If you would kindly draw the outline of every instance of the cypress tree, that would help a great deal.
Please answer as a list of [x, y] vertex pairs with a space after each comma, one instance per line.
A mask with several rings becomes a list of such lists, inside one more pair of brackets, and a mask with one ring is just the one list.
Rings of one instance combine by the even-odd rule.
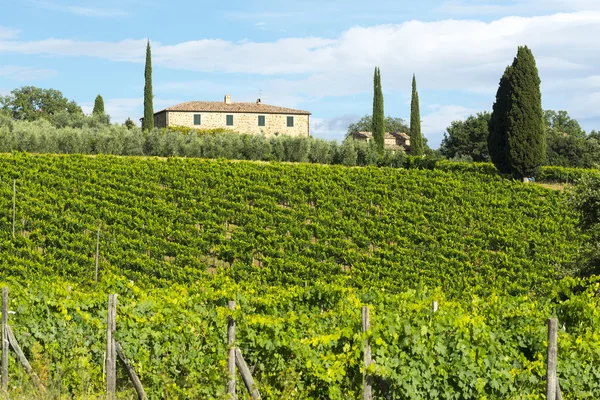
[[124, 126], [128, 129], [133, 129], [135, 126], [135, 124], [133, 120], [132, 119], [128, 117], [126, 121], [124, 122], [123, 126]]
[[152, 76], [151, 53], [150, 43], [148, 39], [146, 52], [145, 75], [144, 98], [144, 116], [143, 120], [142, 129], [144, 131], [152, 130], [154, 127], [153, 97], [152, 90]]
[[104, 107], [104, 103], [103, 99], [101, 95], [97, 95], [95, 101], [93, 110], [92, 115], [104, 115], [105, 113]]
[[509, 76], [512, 102], [508, 114], [508, 159], [513, 177], [518, 178], [533, 176], [545, 161], [546, 145], [545, 126], [541, 101], [540, 80], [534, 57], [528, 46], [518, 47], [518, 52], [511, 67], [511, 72]]
[[421, 126], [420, 113], [419, 100], [416, 83], [416, 78], [413, 73], [411, 105], [410, 128], [409, 132], [410, 140], [410, 154], [416, 156], [422, 156], [424, 153], [423, 138], [421, 132]]
[[508, 157], [508, 115], [512, 102], [510, 86], [510, 80], [511, 68], [509, 65], [506, 69], [500, 81], [496, 96], [496, 101], [493, 106], [493, 110], [488, 125], [488, 149], [491, 160], [500, 173], [508, 173], [511, 171]]
[[385, 125], [384, 108], [384, 101], [382, 92], [380, 70], [376, 66], [374, 74], [374, 92], [373, 105], [372, 128], [373, 139], [379, 152], [382, 153], [384, 148]]

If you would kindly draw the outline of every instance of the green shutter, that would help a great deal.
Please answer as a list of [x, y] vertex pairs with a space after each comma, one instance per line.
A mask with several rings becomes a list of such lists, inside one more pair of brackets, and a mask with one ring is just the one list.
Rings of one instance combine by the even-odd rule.
[[233, 124], [233, 115], [227, 115], [226, 118], [226, 125], [229, 126], [233, 126], [234, 122]]
[[293, 127], [294, 125], [294, 117], [292, 116], [288, 116], [287, 119], [287, 127]]
[[194, 114], [194, 125], [201, 125], [201, 115], [199, 114]]
[[258, 126], [265, 126], [265, 116], [258, 116]]

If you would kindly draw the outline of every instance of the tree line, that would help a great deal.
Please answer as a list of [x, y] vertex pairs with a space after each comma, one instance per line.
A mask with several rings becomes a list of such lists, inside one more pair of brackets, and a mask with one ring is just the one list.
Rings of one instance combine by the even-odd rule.
[[[570, 117], [566, 111], [544, 110], [543, 118], [546, 140], [545, 165], [588, 168], [598, 168], [600, 164], [600, 132], [593, 130], [588, 133], [582, 129], [578, 121]], [[485, 111], [470, 116], [462, 121], [453, 121], [446, 130], [439, 151], [441, 155], [449, 159], [460, 161], [489, 162], [490, 158], [487, 142], [488, 129], [491, 113]]]
[[[100, 94], [95, 98], [93, 110], [91, 115], [85, 115], [82, 109], [75, 101], [67, 99], [59, 90], [39, 88], [32, 86], [26, 86], [12, 90], [8, 96], [0, 96], [0, 115], [15, 121], [29, 121], [46, 120], [56, 127], [68, 127], [81, 128], [85, 126], [111, 125], [111, 117], [105, 112], [103, 99]], [[123, 125], [131, 129], [135, 124], [129, 117]]]
[[156, 128], [144, 131], [138, 127], [114, 124], [107, 125], [93, 115], [83, 119], [71, 118], [66, 125], [57, 119], [40, 119], [32, 121], [16, 120], [0, 112], [0, 152], [20, 151], [34, 153], [87, 154], [105, 154], [135, 156], [142, 156], [218, 158], [264, 161], [303, 162], [352, 166], [379, 166], [402, 167], [407, 159], [403, 151], [392, 151], [388, 149], [380, 154], [374, 143], [346, 140], [341, 143], [309, 137], [294, 137], [283, 135], [268, 137], [261, 135], [246, 135], [224, 130], [199, 131], [179, 128]]
[[513, 63], [506, 68], [500, 80], [492, 112], [483, 112], [470, 116], [464, 121], [454, 121], [447, 129], [439, 151], [441, 155], [451, 159], [461, 159], [479, 162], [492, 161], [501, 173], [510, 174], [517, 178], [534, 176], [540, 166], [545, 165], [592, 168], [600, 166], [600, 133], [593, 131], [588, 135], [581, 127], [578, 122], [570, 117], [566, 111], [542, 110], [540, 86], [540, 80], [533, 54], [527, 46], [519, 47]]

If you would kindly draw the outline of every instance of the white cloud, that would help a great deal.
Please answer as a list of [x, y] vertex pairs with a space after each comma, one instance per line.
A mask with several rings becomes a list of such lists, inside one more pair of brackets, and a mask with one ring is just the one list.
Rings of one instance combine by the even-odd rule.
[[40, 69], [22, 66], [6, 65], [4, 66], [0, 66], [0, 77], [16, 81], [30, 81], [38, 79], [42, 79], [57, 76], [58, 72], [54, 70], [44, 69]]
[[585, 93], [581, 93], [581, 95], [569, 98], [566, 103], [568, 110], [571, 110], [571, 115], [575, 118], [596, 118], [600, 117], [600, 90], [597, 89], [593, 91]]
[[549, 56], [547, 57], [537, 57], [536, 62], [538, 68], [547, 71], [556, 70], [560, 71], [579, 70], [593, 70], [593, 66], [572, 62], [562, 58]]
[[63, 4], [47, 1], [32, 1], [32, 3], [46, 9], [59, 11], [83, 16], [94, 17], [123, 17], [128, 15], [128, 11], [117, 9], [110, 9], [91, 7], [86, 7], [77, 5]]
[[600, 75], [591, 75], [584, 78], [574, 79], [567, 79], [560, 81], [556, 82], [552, 82], [547, 85], [548, 89], [552, 91], [557, 93], [566, 91], [569, 89], [573, 89], [579, 91], [586, 90], [584, 89], [600, 90]]
[[[600, 71], [595, 71], [594, 75], [579, 77], [568, 76], [564, 78], [554, 80], [543, 84], [542, 89], [543, 99], [551, 99], [548, 101], [544, 101], [546, 109], [556, 109], [567, 110], [571, 117], [582, 120], [589, 119], [596, 119], [600, 118]], [[593, 128], [598, 129], [598, 127]]]
[[311, 118], [311, 136], [324, 139], [342, 141], [346, 134], [349, 125], [358, 121], [361, 117], [357, 115], [345, 115], [340, 117], [330, 118]]
[[430, 107], [433, 111], [423, 117], [422, 118], [421, 128], [423, 132], [429, 132], [426, 136], [428, 140], [428, 145], [433, 148], [437, 148], [441, 142], [445, 131], [452, 121], [465, 119], [470, 115], [477, 113], [482, 110], [468, 108], [457, 105], [434, 105]]
[[[383, 75], [393, 78], [392, 85], [397, 81], [396, 77], [410, 75], [413, 71], [423, 78], [421, 84], [441, 89], [467, 87], [500, 75], [504, 66], [510, 63], [518, 45], [527, 44], [532, 47], [536, 56], [563, 60], [563, 65], [552, 65], [561, 69], [586, 68], [598, 61], [600, 45], [596, 38], [600, 36], [600, 12], [581, 12], [528, 18], [520, 17], [508, 17], [487, 23], [469, 20], [450, 20], [431, 22], [410, 21], [402, 24], [351, 28], [334, 39], [313, 37], [280, 39], [272, 42], [230, 41], [211, 39], [184, 42], [172, 45], [153, 42], [153, 61], [156, 66], [202, 72], [212, 72], [286, 76], [312, 74], [306, 79], [320, 86], [322, 90], [331, 91], [330, 85], [321, 85], [333, 78], [345, 86], [352, 86], [352, 80], [360, 76], [370, 80], [370, 73], [375, 65], [381, 66]], [[0, 40], [0, 53], [16, 53], [64, 56], [82, 56], [97, 57], [118, 61], [143, 62], [146, 40], [125, 40], [118, 42], [91, 42], [52, 38], [38, 41]]]
[[35, 54], [53, 56], [79, 56], [96, 57], [116, 61], [143, 62], [145, 52], [146, 40], [124, 40], [116, 43], [110, 42], [90, 42], [51, 38], [38, 41], [0, 40], [0, 53], [8, 53]]
[[253, 42], [249, 41], [231, 42], [218, 39], [212, 40], [208, 39], [181, 43], [169, 46], [158, 45], [153, 47], [153, 60], [159, 65], [163, 65], [178, 69], [206, 72], [213, 72], [240, 73], [266, 75], [310, 73], [321, 70], [326, 70], [328, 64], [335, 60], [328, 56], [330, 46], [337, 44], [335, 40], [312, 37], [305, 38], [290, 38], [280, 39], [274, 42]]

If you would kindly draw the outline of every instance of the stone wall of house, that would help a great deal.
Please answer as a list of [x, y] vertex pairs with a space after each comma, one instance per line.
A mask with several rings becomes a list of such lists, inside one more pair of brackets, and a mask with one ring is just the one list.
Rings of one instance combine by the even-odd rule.
[[[245, 134], [257, 134], [262, 133], [268, 137], [277, 134], [281, 134], [293, 136], [309, 136], [309, 115], [262, 114], [254, 113], [233, 113], [203, 112], [193, 112], [167, 111], [166, 123], [170, 126], [184, 126], [199, 129], [207, 129], [222, 128]], [[201, 114], [201, 125], [194, 125], [194, 114]], [[291, 115], [294, 119], [294, 127], [287, 127], [287, 117]], [[233, 115], [233, 126], [226, 125], [226, 115]], [[261, 115], [265, 117], [265, 126], [258, 126], [258, 116]]]
[[154, 115], [154, 126], [157, 128], [163, 128], [167, 126], [167, 120], [166, 116], [167, 114], [166, 112], [162, 112]]
[[395, 137], [387, 138], [387, 136], [384, 140], [384, 147], [390, 147], [397, 146], [397, 141]]

